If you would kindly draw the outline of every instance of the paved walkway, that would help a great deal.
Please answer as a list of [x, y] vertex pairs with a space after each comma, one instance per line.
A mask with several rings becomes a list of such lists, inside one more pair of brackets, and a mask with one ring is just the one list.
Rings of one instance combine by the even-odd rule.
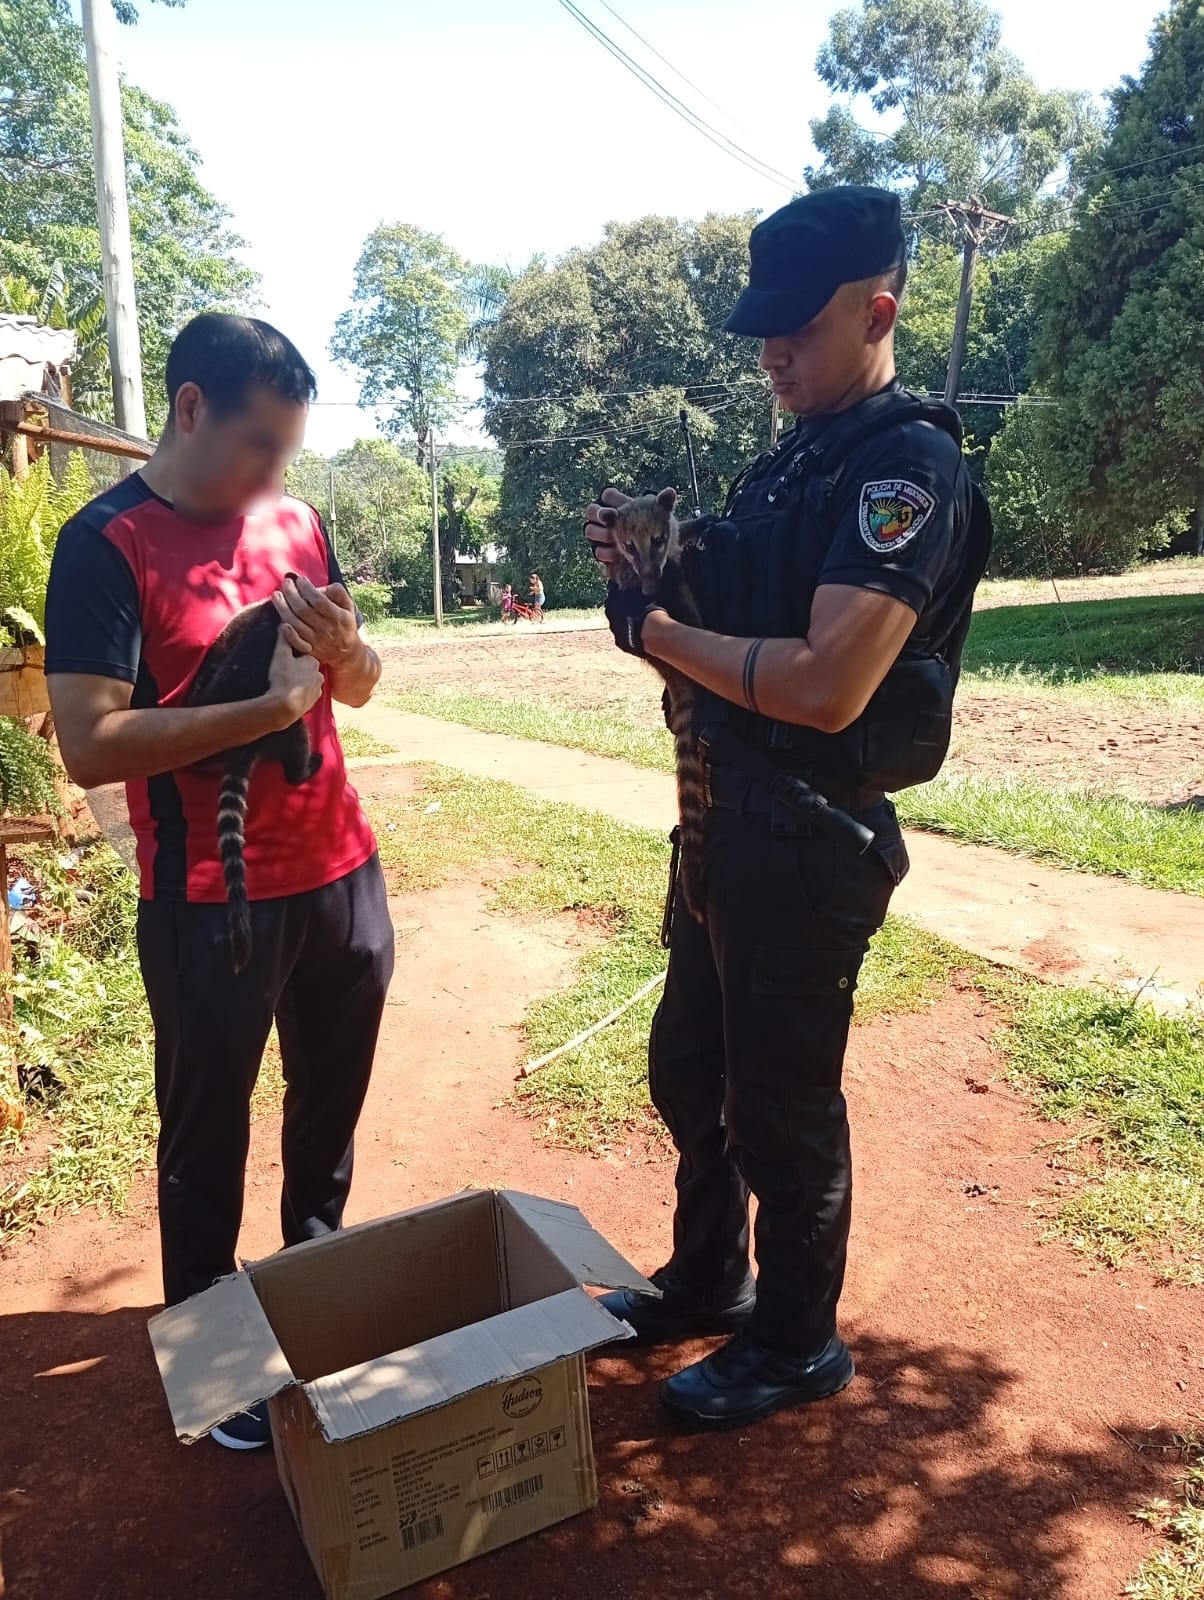
[[[1117, 879], [1075, 873], [987, 847], [963, 844], [930, 833], [908, 832], [912, 870], [895, 897], [892, 908], [955, 943], [990, 960], [1074, 985], [1100, 979], [1133, 988], [1148, 984], [1147, 993], [1171, 1008], [1204, 996], [1204, 904], [1196, 897], [1149, 889]], [[403, 760], [440, 762], [472, 774], [512, 782], [543, 798], [599, 810], [631, 824], [669, 829], [676, 811], [672, 777], [570, 749], [478, 731], [456, 724], [372, 704], [358, 710], [340, 709], [341, 720], [392, 745]], [[352, 766], [393, 764], [395, 757], [376, 757]]]

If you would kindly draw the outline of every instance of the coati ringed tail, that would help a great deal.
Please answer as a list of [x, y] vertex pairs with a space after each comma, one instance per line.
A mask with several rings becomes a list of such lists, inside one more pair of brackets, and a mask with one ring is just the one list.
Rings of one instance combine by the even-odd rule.
[[[280, 761], [287, 782], [297, 786], [314, 776], [322, 765], [322, 754], [312, 753], [306, 723], [300, 719], [288, 727], [217, 755], [197, 765], [206, 771], [220, 765], [222, 777], [218, 803], [217, 838], [227, 893], [229, 941], [234, 972], [244, 971], [253, 951], [244, 851], [247, 802], [254, 767], [263, 760]], [[224, 704], [256, 698], [267, 692], [271, 660], [278, 640], [279, 618], [271, 599], [245, 608], [230, 620], [208, 649], [184, 703], [191, 706]]]
[[[669, 487], [656, 494], [639, 496], [620, 508], [602, 510], [599, 521], [612, 531], [620, 558], [613, 568], [614, 581], [623, 589], [640, 588], [648, 597], [654, 594], [673, 619], [693, 627], [702, 625], [698, 607], [681, 569], [681, 531], [674, 515], [676, 492]], [[666, 685], [668, 723], [675, 742], [681, 857], [679, 888], [687, 911], [697, 922], [704, 922], [703, 854], [706, 806], [704, 765], [694, 726], [699, 689], [690, 679], [665, 663], [648, 658]]]

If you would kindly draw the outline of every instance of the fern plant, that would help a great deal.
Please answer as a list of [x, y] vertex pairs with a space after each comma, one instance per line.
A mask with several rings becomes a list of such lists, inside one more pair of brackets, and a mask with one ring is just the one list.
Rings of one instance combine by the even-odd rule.
[[[60, 527], [92, 497], [92, 486], [82, 454], [74, 452], [60, 484], [53, 478], [48, 455], [41, 456], [21, 478], [15, 478], [0, 467], [0, 635], [6, 644], [31, 638], [43, 643], [47, 580]], [[0, 812], [12, 816], [28, 816], [61, 811], [55, 785], [57, 768], [47, 741], [30, 733], [20, 718], [0, 716]]]
[[62, 525], [92, 497], [92, 484], [81, 452], [72, 453], [61, 484], [52, 476], [48, 454], [40, 457], [21, 478], [14, 478], [0, 466], [0, 619], [7, 623], [11, 640], [13, 625], [40, 634], [44, 626], [46, 589], [55, 544]]
[[61, 806], [55, 784], [58, 769], [46, 740], [29, 732], [21, 719], [0, 715], [0, 811], [9, 816], [26, 817], [61, 813]]

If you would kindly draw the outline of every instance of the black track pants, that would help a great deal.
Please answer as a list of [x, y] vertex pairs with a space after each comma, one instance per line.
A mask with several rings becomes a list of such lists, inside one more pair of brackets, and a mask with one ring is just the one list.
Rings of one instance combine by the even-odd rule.
[[282, 1231], [287, 1246], [339, 1228], [352, 1177], [353, 1135], [367, 1088], [393, 960], [393, 933], [379, 860], [375, 857], [348, 875], [315, 891], [251, 903], [253, 950], [250, 966], [236, 976], [231, 965], [225, 905], [142, 901], [138, 913], [138, 952], [155, 1028], [156, 1092], [161, 1124], [158, 1152], [158, 1196], [166, 1303], [181, 1301], [236, 1269], [235, 1252], [242, 1217], [251, 1099], [273, 1018], [277, 1024], [286, 1083], [282, 1144]]

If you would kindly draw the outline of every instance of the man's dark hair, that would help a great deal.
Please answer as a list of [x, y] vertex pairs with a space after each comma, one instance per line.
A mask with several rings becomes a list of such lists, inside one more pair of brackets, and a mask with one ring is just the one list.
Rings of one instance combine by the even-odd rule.
[[256, 319], [220, 313], [204, 313], [191, 320], [176, 336], [166, 362], [166, 385], [171, 417], [180, 387], [189, 382], [196, 384], [217, 416], [224, 417], [243, 409], [252, 385], [264, 385], [297, 404], [308, 404], [318, 392], [314, 374], [292, 342], [271, 325]]
[[882, 287], [896, 299], [901, 304], [908, 277], [908, 263], [905, 257], [899, 264], [882, 275]]

